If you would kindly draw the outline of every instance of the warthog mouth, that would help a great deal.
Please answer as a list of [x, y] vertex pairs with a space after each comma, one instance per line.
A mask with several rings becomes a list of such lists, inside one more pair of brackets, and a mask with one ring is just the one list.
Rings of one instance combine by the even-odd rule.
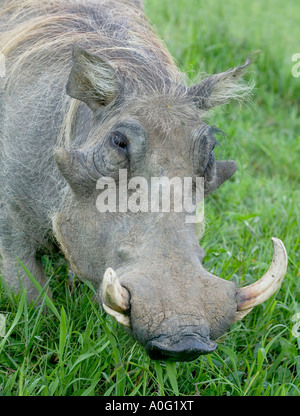
[[151, 359], [158, 360], [181, 361], [191, 361], [195, 359], [200, 355], [208, 354], [214, 351], [217, 347], [216, 342], [209, 339], [209, 337], [205, 337], [197, 332], [194, 328], [188, 328], [180, 332], [173, 337], [162, 335], [149, 341], [145, 346], [146, 351]]

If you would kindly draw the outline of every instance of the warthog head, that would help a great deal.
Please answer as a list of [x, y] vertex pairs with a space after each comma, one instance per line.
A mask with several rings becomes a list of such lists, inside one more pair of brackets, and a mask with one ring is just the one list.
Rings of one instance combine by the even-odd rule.
[[[55, 216], [54, 225], [57, 238], [73, 269], [78, 275], [89, 279], [99, 287], [99, 295], [105, 310], [129, 329], [153, 359], [190, 360], [215, 350], [217, 340], [233, 322], [240, 319], [254, 307], [268, 298], [277, 290], [285, 274], [287, 261], [284, 247], [280, 240], [273, 238], [274, 252], [273, 262], [265, 276], [249, 287], [237, 288], [234, 283], [218, 277], [205, 270], [202, 264], [204, 253], [198, 243], [197, 224], [187, 221], [187, 212], [175, 210], [175, 197], [171, 197], [170, 210], [154, 212], [150, 209], [130, 210], [121, 208], [121, 195], [125, 187], [131, 200], [138, 204], [138, 187], [130, 184], [130, 180], [138, 177], [150, 184], [152, 178], [191, 178], [194, 188], [198, 177], [204, 177], [204, 195], [209, 194], [234, 174], [237, 164], [233, 161], [215, 161], [213, 150], [216, 144], [216, 130], [203, 121], [207, 109], [227, 101], [247, 63], [223, 73], [211, 76], [191, 87], [165, 85], [160, 91], [144, 91], [120, 78], [116, 70], [104, 59], [75, 48], [73, 66], [67, 88], [68, 94], [86, 103], [93, 112], [93, 120], [86, 143], [78, 148], [69, 149], [57, 148], [55, 152], [56, 162], [69, 187], [68, 196], [60, 213]], [[117, 196], [106, 193], [107, 199], [112, 198], [114, 209], [99, 213], [99, 200], [111, 185]], [[106, 187], [98, 184], [100, 178], [111, 178]], [[120, 171], [126, 172], [125, 185], [119, 175]], [[84, 118], [79, 121], [84, 129]]]

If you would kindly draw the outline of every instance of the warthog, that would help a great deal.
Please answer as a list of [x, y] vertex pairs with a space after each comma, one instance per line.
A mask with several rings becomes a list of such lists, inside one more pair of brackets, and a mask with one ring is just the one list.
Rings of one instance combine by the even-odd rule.
[[[30, 300], [36, 296], [35, 289], [17, 262], [17, 258], [29, 269], [42, 286], [47, 282], [39, 257], [44, 250], [59, 246], [74, 272], [80, 277], [90, 280], [97, 289], [103, 308], [125, 326], [153, 359], [190, 360], [215, 350], [217, 340], [233, 322], [240, 319], [255, 306], [269, 298], [279, 287], [286, 271], [287, 263], [285, 248], [280, 240], [273, 238], [274, 254], [273, 263], [262, 278], [250, 286], [241, 288], [206, 271], [202, 264], [204, 253], [198, 242], [197, 224], [186, 221], [186, 212], [174, 209], [175, 196], [171, 196], [170, 210], [120, 210], [120, 187], [119, 172], [127, 171], [127, 185], [132, 178], [142, 178], [150, 184], [151, 178], [191, 178], [194, 187], [197, 178], [204, 178], [204, 196], [208, 195], [233, 175], [237, 167], [235, 161], [215, 161], [213, 150], [216, 143], [216, 129], [207, 124], [207, 113], [211, 108], [248, 93], [250, 88], [241, 77], [250, 62], [208, 77], [190, 87], [185, 75], [180, 72], [166, 48], [156, 36], [144, 15], [141, 2], [129, 0], [10, 0], [1, 2], [0, 27], [0, 55], [5, 61], [5, 77], [1, 77], [0, 116], [1, 156], [0, 177], [0, 233], [3, 277], [12, 289], [18, 290], [20, 280]], [[110, 178], [116, 189], [116, 209], [99, 212], [96, 199], [109, 188], [98, 184], [100, 178]], [[139, 190], [130, 189], [131, 196]]]

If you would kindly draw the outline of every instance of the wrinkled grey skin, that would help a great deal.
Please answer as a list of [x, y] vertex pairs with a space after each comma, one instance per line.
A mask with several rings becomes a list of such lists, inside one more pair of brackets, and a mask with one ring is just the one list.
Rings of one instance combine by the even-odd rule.
[[[83, 43], [82, 47], [74, 49], [73, 60], [69, 46], [56, 53], [66, 57], [64, 66], [58, 74], [53, 69], [52, 55], [41, 63], [38, 56], [31, 59], [34, 64], [13, 78], [10, 93], [2, 95], [0, 123], [1, 151], [0, 180], [0, 235], [3, 276], [12, 289], [19, 290], [18, 272], [31, 300], [36, 296], [35, 290], [16, 262], [17, 256], [43, 285], [47, 281], [37, 254], [58, 244], [74, 272], [79, 276], [90, 280], [98, 290], [101, 299], [101, 281], [106, 268], [111, 267], [116, 271], [122, 285], [130, 292], [130, 307], [131, 333], [146, 349], [152, 358], [179, 360], [190, 360], [216, 349], [216, 339], [226, 331], [235, 318], [237, 306], [235, 285], [231, 282], [215, 277], [202, 267], [204, 253], [199, 245], [194, 224], [185, 224], [185, 213], [99, 213], [96, 207], [97, 195], [96, 182], [102, 175], [117, 178], [119, 169], [128, 169], [128, 180], [132, 177], [189, 177], [204, 176], [207, 195], [232, 176], [237, 166], [233, 161], [217, 163], [211, 158], [215, 142], [214, 132], [201, 118], [202, 112], [222, 101], [214, 90], [215, 85], [237, 76], [243, 67], [210, 77], [191, 89], [177, 85], [158, 55], [157, 63], [139, 63], [143, 70], [132, 79], [117, 66], [118, 60], [114, 58], [114, 69], [109, 62], [110, 58], [84, 52], [87, 46]], [[68, 95], [82, 101], [73, 125], [71, 147], [66, 151], [57, 140], [64, 115], [62, 102], [66, 99], [66, 83]], [[103, 90], [93, 91], [93, 69], [86, 70], [83, 57], [103, 74]], [[126, 149], [119, 148], [111, 141], [117, 131], [126, 138]], [[161, 65], [159, 76], [151, 78], [151, 92], [147, 80], [147, 71], [152, 72]], [[104, 14], [99, 1], [99, 9], [92, 16]], [[139, 88], [133, 89], [137, 79], [141, 80]], [[130, 63], [130, 54], [123, 59]]]

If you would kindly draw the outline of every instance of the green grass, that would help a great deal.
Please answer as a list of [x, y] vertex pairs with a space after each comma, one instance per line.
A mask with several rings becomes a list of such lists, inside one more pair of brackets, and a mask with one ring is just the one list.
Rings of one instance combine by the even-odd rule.
[[[300, 79], [292, 76], [292, 55], [300, 51], [299, 41], [298, 2], [294, 0], [283, 3], [277, 0], [242, 2], [235, 0], [220, 1], [178, 0], [147, 0], [146, 6], [147, 13], [181, 68], [193, 77], [199, 70], [210, 73], [222, 71], [239, 64], [254, 50], [262, 50], [249, 75], [256, 83], [251, 104], [241, 108], [235, 103], [212, 115], [213, 124], [224, 130], [231, 139], [223, 140], [215, 153], [218, 158], [232, 157], [238, 161], [239, 169], [232, 180], [207, 199], [205, 207], [206, 231], [201, 243], [206, 252], [205, 267], [220, 276], [242, 285], [251, 283], [264, 273], [272, 257], [271, 237], [275, 236], [284, 240], [289, 258], [287, 275], [278, 293], [262, 305], [254, 309], [244, 320], [233, 325], [228, 333], [220, 339], [217, 351], [210, 355], [200, 357], [192, 363], [162, 363], [151, 361], [141, 347], [93, 301], [93, 291], [85, 284], [77, 283], [71, 291], [67, 284], [66, 268], [45, 256], [44, 260], [53, 293], [54, 302], [44, 297], [40, 307], [28, 304], [24, 295], [12, 295], [1, 286], [0, 313], [6, 317], [6, 336], [0, 339], [0, 394], [36, 396], [51, 395], [63, 396], [84, 395], [140, 395], [273, 396], [300, 395], [299, 317], [300, 271], [300, 162], [300, 120], [299, 113]], [[47, 314], [41, 312], [43, 307], [49, 310]]]

